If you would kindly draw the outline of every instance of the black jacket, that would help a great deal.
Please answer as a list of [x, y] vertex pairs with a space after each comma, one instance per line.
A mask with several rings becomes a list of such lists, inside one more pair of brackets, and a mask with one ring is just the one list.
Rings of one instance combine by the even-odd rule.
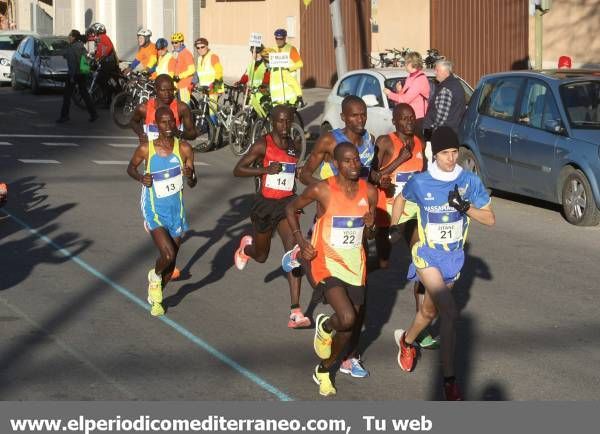
[[82, 55], [86, 55], [87, 52], [82, 42], [77, 40], [68, 46], [63, 53], [63, 57], [67, 60], [68, 71], [68, 75], [71, 80], [75, 75], [80, 73], [79, 67]]

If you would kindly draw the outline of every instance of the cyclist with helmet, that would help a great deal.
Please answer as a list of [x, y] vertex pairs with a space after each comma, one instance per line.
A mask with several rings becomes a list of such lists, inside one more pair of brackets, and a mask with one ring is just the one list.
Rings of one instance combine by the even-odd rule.
[[165, 74], [169, 75], [170, 77], [174, 77], [175, 73], [175, 69], [176, 63], [175, 59], [172, 54], [168, 50], [168, 41], [164, 38], [158, 38], [155, 44], [157, 50], [158, 60], [153, 75], [150, 77], [154, 80], [158, 75]]
[[277, 53], [287, 52], [290, 56], [290, 66], [287, 68], [271, 68], [270, 87], [271, 97], [273, 104], [279, 104], [288, 103], [293, 105], [298, 101], [302, 101], [302, 90], [297, 78], [296, 72], [303, 67], [303, 62], [297, 49], [286, 41], [287, 35], [287, 30], [279, 28], [274, 33], [276, 42], [276, 46], [271, 50]]
[[150, 40], [152, 33], [149, 29], [141, 29], [137, 32], [138, 44], [139, 46], [138, 51], [134, 60], [131, 64], [124, 72], [127, 76], [132, 70], [139, 70], [149, 72], [154, 68], [157, 62], [157, 53], [156, 46]]
[[185, 46], [183, 33], [178, 32], [171, 35], [171, 43], [173, 47], [172, 53], [175, 60], [175, 72], [173, 78], [176, 84], [178, 94], [181, 101], [189, 105], [190, 99], [190, 93], [192, 86], [192, 82], [195, 70], [193, 54]]
[[[210, 50], [208, 39], [201, 37], [194, 42], [199, 55], [197, 62], [196, 72], [198, 77], [198, 86], [206, 86], [210, 88], [210, 97], [216, 104], [219, 94], [224, 93], [223, 76], [223, 69], [218, 55]], [[215, 118], [216, 114], [211, 111], [210, 116]]]
[[93, 41], [95, 44], [94, 58], [98, 66], [98, 72], [97, 81], [100, 87], [109, 101], [113, 90], [108, 84], [109, 79], [113, 76], [119, 74], [118, 62], [114, 46], [110, 38], [106, 33], [106, 27], [100, 23], [93, 23], [86, 32], [88, 41]]
[[[270, 78], [270, 74], [267, 68], [267, 63], [263, 55], [265, 47], [261, 45], [260, 47], [251, 47], [251, 51], [254, 56], [254, 60], [250, 62], [245, 73], [242, 76], [236, 85], [248, 85], [252, 90], [264, 89], [268, 89]], [[266, 117], [266, 113], [260, 103], [263, 93], [253, 92], [250, 97], [250, 103], [256, 112], [262, 117]]]

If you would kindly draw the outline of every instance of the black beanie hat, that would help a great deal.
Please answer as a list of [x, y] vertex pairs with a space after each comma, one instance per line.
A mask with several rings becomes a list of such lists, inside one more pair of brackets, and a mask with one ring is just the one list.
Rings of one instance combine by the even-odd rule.
[[447, 126], [441, 126], [434, 131], [431, 138], [431, 142], [432, 154], [435, 155], [439, 152], [447, 149], [456, 148], [460, 148], [458, 138], [456, 134], [453, 129]]

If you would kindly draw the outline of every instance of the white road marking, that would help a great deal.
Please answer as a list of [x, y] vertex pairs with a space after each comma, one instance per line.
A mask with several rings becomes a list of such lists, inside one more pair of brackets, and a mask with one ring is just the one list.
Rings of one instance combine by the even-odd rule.
[[38, 114], [38, 112], [31, 110], [26, 109], [18, 107], [14, 109], [15, 110], [26, 113], [31, 114]]
[[41, 144], [46, 146], [65, 147], [78, 147], [79, 145], [75, 143], [71, 143], [53, 142], [42, 142]]
[[37, 124], [32, 124], [33, 127], [40, 128], [47, 128], [54, 127], [57, 125], [54, 123], [35, 123]]
[[93, 163], [101, 165], [128, 165], [129, 163], [129, 161], [121, 160], [92, 160]]
[[119, 148], [137, 148], [138, 144], [136, 143], [128, 144], [114, 143], [110, 143], [107, 145], [112, 147]]
[[194, 164], [194, 165], [199, 166], [209, 166], [209, 164], [204, 162], [199, 161], [195, 161]]
[[0, 141], [0, 146], [12, 146], [12, 143], [3, 141]]
[[60, 162], [56, 160], [42, 159], [18, 159], [19, 162], [30, 164], [60, 164]]
[[41, 134], [0, 134], [0, 137], [19, 138], [40, 138], [57, 139], [61, 138], [78, 139], [98, 139], [121, 140], [140, 140], [135, 136], [117, 136], [95, 135], [63, 135]]

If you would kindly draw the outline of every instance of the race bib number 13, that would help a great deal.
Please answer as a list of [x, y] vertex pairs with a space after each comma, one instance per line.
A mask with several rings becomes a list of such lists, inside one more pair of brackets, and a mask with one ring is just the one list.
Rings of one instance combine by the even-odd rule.
[[180, 192], [183, 188], [183, 178], [180, 165], [172, 168], [157, 172], [152, 173], [153, 183], [153, 188], [157, 198], [164, 198]]

